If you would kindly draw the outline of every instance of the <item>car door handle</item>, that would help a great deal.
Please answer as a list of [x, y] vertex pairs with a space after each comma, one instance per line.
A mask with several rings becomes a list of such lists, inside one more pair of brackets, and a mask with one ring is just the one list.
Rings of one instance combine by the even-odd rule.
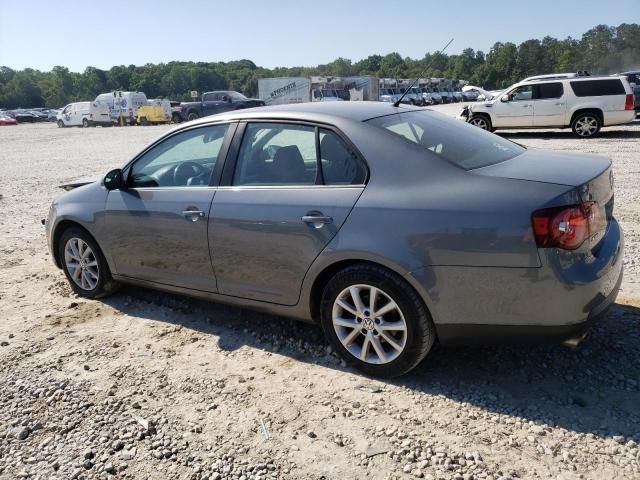
[[554, 104], [557, 106], [561, 106], [564, 105], [564, 102], [559, 102]]
[[182, 211], [181, 215], [186, 218], [190, 218], [193, 222], [195, 222], [200, 218], [204, 217], [205, 215], [206, 214], [202, 211], [198, 210], [184, 210], [186, 211]]
[[305, 215], [302, 217], [302, 221], [306, 223], [317, 224], [329, 224], [333, 222], [333, 221], [332, 217], [328, 216], [312, 214], [313, 215]]

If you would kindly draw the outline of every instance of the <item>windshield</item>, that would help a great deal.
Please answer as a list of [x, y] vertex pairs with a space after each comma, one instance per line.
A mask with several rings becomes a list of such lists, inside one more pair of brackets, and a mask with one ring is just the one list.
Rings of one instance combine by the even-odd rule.
[[336, 95], [334, 91], [332, 90], [325, 89], [321, 91], [324, 97], [336, 97]]
[[367, 122], [423, 147], [439, 157], [461, 168], [468, 170], [479, 168], [498, 163], [512, 158], [524, 152], [524, 148], [512, 142], [461, 121], [428, 111], [412, 111], [370, 119]]
[[247, 97], [246, 97], [242, 94], [238, 92], [230, 91], [232, 92], [228, 92], [229, 97], [230, 97], [234, 100], [238, 101], [247, 100]]

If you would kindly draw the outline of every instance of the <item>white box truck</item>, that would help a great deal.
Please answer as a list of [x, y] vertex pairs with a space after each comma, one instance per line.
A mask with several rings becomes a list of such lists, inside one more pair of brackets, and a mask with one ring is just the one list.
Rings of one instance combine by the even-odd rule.
[[378, 81], [376, 77], [361, 76], [343, 77], [321, 76], [313, 76], [311, 77], [283, 77], [259, 79], [258, 84], [259, 98], [269, 105], [324, 101], [345, 101], [378, 100], [379, 96]]
[[90, 120], [92, 125], [101, 125], [105, 126], [109, 125], [118, 124], [122, 121], [127, 124], [132, 125], [136, 125], [137, 113], [138, 107], [147, 105], [147, 98], [144, 92], [140, 92], [115, 91], [98, 95], [90, 107]]

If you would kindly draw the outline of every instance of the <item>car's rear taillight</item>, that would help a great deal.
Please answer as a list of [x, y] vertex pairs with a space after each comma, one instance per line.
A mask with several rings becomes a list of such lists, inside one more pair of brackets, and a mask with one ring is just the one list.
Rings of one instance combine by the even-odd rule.
[[586, 202], [579, 205], [552, 208], [539, 210], [533, 213], [532, 217], [533, 229], [538, 247], [545, 248], [555, 247], [570, 250], [577, 249], [592, 235], [604, 227], [604, 221], [601, 210], [596, 202]]
[[633, 110], [634, 106], [634, 95], [632, 94], [627, 94], [626, 97], [625, 106], [625, 110]]

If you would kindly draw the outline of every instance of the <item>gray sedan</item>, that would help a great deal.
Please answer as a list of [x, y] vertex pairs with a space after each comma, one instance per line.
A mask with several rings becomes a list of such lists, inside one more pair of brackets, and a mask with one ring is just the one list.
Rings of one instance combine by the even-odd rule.
[[321, 324], [333, 348], [349, 363], [369, 375], [387, 377], [401, 375], [422, 362], [436, 340], [442, 343], [579, 339], [615, 299], [622, 279], [623, 234], [613, 214], [613, 178], [610, 160], [601, 157], [530, 150], [485, 131], [428, 110], [373, 102], [319, 102], [230, 112], [184, 124], [164, 135], [122, 167], [91, 183], [77, 182], [52, 204], [45, 222], [50, 252], [77, 294], [92, 299], [112, 292], [119, 284], [128, 283], [249, 307]]

